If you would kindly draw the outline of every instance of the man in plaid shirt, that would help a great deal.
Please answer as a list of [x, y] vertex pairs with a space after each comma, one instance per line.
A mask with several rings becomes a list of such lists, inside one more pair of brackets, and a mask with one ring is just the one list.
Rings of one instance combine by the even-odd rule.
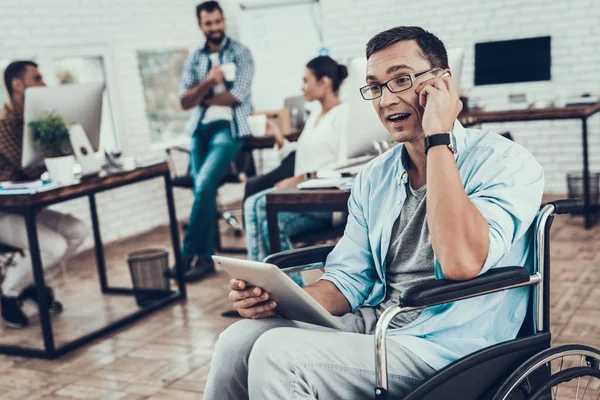
[[185, 63], [179, 95], [182, 107], [193, 111], [186, 129], [192, 138], [191, 159], [191, 167], [195, 185], [194, 189], [195, 199], [189, 220], [189, 227], [184, 240], [182, 253], [185, 260], [185, 277], [187, 281], [195, 281], [215, 271], [211, 256], [215, 247], [216, 217], [216, 193], [219, 185], [235, 157], [242, 147], [244, 138], [251, 134], [247, 118], [252, 113], [251, 86], [254, 69], [253, 61], [250, 51], [244, 46], [225, 35], [225, 18], [221, 8], [216, 1], [207, 1], [197, 6], [196, 11], [199, 27], [206, 37], [206, 44], [190, 55]]
[[[28, 87], [46, 86], [35, 62], [27, 61], [15, 61], [8, 66], [4, 73], [4, 80], [10, 100], [0, 110], [0, 182], [38, 179], [44, 171], [43, 167], [23, 169], [21, 164], [24, 121], [23, 115], [25, 91]], [[37, 300], [33, 279], [31, 259], [29, 255], [29, 245], [24, 218], [20, 215], [0, 213], [0, 243], [12, 246], [21, 250], [11, 261], [2, 265], [4, 278], [1, 286], [2, 292], [0, 299], [2, 321], [6, 326], [18, 328], [28, 325], [28, 319], [21, 309], [21, 303], [25, 300]], [[82, 243], [88, 234], [88, 230], [82, 222], [73, 216], [46, 209], [39, 211], [37, 218], [37, 229], [43, 268], [47, 270], [46, 279], [56, 270], [55, 266], [65, 262]], [[51, 312], [56, 313], [62, 311], [63, 305], [54, 298], [52, 289], [47, 288], [49, 296], [49, 307]]]

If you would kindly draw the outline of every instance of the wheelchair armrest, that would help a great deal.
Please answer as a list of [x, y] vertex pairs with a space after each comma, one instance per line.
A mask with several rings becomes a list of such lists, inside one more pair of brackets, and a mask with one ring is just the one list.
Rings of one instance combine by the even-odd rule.
[[547, 203], [555, 207], [554, 214], [558, 214], [577, 213], [582, 211], [584, 206], [583, 201], [579, 199], [569, 199], [565, 200], [558, 200]]
[[322, 245], [290, 250], [277, 253], [270, 255], [263, 260], [266, 263], [274, 264], [281, 269], [303, 265], [317, 263], [325, 263], [327, 256], [333, 249], [336, 245], [327, 244], [329, 245]]
[[431, 305], [455, 301], [470, 296], [503, 289], [507, 289], [515, 285], [524, 283], [530, 280], [529, 272], [524, 267], [505, 267], [492, 269], [484, 274], [467, 281], [453, 281], [444, 279], [438, 280], [433, 279], [409, 288], [403, 293], [400, 302], [402, 306], [411, 307], [423, 307]]

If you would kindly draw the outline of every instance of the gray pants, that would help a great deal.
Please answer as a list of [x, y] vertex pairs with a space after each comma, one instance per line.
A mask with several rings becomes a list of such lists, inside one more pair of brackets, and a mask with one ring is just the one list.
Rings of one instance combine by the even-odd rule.
[[[361, 315], [361, 309], [355, 314], [348, 314], [341, 318], [347, 332], [341, 332], [313, 325], [280, 319], [242, 320], [232, 325], [221, 334], [216, 345], [204, 394], [204, 400], [221, 399], [361, 399], [374, 397], [375, 380], [374, 331], [374, 313], [369, 308], [366, 315]], [[407, 348], [388, 340], [388, 380], [390, 393], [397, 397], [405, 394], [436, 372]]]

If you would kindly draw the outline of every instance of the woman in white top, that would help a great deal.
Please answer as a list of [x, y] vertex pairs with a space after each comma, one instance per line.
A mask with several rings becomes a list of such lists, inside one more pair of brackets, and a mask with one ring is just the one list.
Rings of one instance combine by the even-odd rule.
[[[289, 143], [273, 123], [269, 126], [269, 130], [273, 135], [282, 160], [295, 150], [294, 176], [279, 181], [275, 186], [248, 197], [244, 204], [244, 216], [248, 254], [248, 260], [262, 261], [269, 253], [269, 243], [265, 205], [265, 195], [271, 191], [294, 186], [303, 181], [315, 176], [317, 170], [337, 163], [340, 159], [340, 138], [344, 131], [347, 118], [345, 105], [340, 104], [339, 95], [340, 85], [348, 75], [347, 68], [326, 56], [320, 56], [310, 61], [306, 67], [302, 89], [306, 101], [319, 101], [321, 108], [312, 112], [297, 143]], [[327, 228], [332, 225], [332, 212], [286, 212], [278, 214], [281, 246], [282, 251], [291, 249], [290, 236], [300, 233]], [[290, 275], [299, 285], [304, 284], [299, 273]]]

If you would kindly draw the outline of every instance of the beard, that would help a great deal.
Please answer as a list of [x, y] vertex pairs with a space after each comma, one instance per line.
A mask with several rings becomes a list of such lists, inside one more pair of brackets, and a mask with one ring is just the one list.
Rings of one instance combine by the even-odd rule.
[[211, 32], [211, 33], [207, 35], [207, 39], [211, 44], [215, 45], [219, 45], [223, 41], [225, 34], [224, 36], [224, 31], [218, 31], [214, 32]]

